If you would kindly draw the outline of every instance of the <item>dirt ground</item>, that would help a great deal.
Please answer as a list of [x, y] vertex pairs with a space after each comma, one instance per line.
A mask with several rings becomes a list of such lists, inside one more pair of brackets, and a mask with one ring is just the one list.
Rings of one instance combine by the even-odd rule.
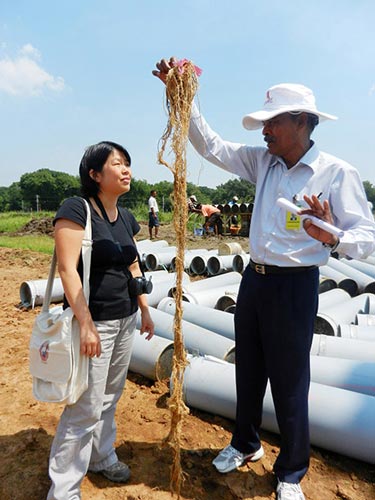
[[[48, 256], [33, 252], [0, 248], [0, 337], [2, 352], [0, 392], [1, 417], [0, 422], [0, 500], [44, 500], [49, 487], [48, 462], [49, 450], [62, 408], [62, 405], [39, 403], [33, 399], [28, 364], [28, 344], [33, 321], [40, 308], [29, 310], [20, 307], [19, 287], [24, 280], [46, 279], [50, 261]], [[116, 446], [119, 457], [131, 466], [132, 476], [128, 484], [116, 485], [95, 474], [88, 474], [82, 484], [82, 500], [88, 500], [166, 500], [178, 497], [170, 493], [170, 470], [172, 455], [170, 448], [160, 446], [170, 429], [170, 416], [167, 404], [169, 395], [168, 380], [155, 383], [135, 373], [130, 373], [123, 396], [118, 404], [117, 417], [118, 432]], [[238, 471], [223, 475], [217, 473], [211, 463], [217, 452], [229, 442], [233, 421], [192, 409], [182, 425], [182, 466], [185, 476], [180, 498], [186, 500], [274, 499], [275, 480], [272, 473], [272, 465], [278, 452], [279, 436], [262, 431], [265, 457], [257, 463], [241, 467]], [[373, 466], [312, 447], [311, 466], [302, 484], [307, 500], [374, 500], [375, 494]], [[217, 247], [219, 241], [214, 236], [206, 239], [188, 236], [187, 247]], [[173, 235], [169, 227], [161, 227], [160, 237], [173, 243]], [[238, 241], [246, 248], [246, 237], [228, 241]], [[147, 229], [143, 227], [140, 239], [147, 237]]]

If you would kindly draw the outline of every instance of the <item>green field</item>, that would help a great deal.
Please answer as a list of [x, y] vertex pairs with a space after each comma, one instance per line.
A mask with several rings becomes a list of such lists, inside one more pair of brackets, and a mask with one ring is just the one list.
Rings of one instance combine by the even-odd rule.
[[[48, 254], [53, 254], [54, 240], [50, 236], [44, 235], [34, 235], [32, 234], [22, 235], [16, 234], [24, 228], [26, 224], [35, 219], [52, 218], [56, 214], [53, 212], [35, 212], [31, 213], [17, 212], [5, 212], [0, 214], [0, 247], [23, 249], [41, 252]], [[147, 223], [148, 219], [147, 209], [142, 208], [139, 210], [131, 210], [137, 221], [143, 221]], [[173, 217], [173, 213], [160, 213], [160, 219], [161, 223], [167, 224], [171, 222]]]
[[17, 235], [16, 233], [22, 230], [27, 223], [34, 219], [48, 218], [53, 217], [54, 213], [50, 212], [35, 212], [31, 213], [11, 212], [7, 212], [3, 213], [0, 213], [0, 246], [10, 248], [24, 249], [41, 252], [48, 254], [52, 254], [54, 246], [54, 240], [50, 236], [44, 235]]

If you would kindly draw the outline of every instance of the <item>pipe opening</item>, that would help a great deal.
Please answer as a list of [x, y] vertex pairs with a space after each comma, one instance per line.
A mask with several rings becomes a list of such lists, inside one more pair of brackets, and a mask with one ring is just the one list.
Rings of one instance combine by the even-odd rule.
[[148, 254], [146, 257], [145, 262], [146, 268], [151, 271], [155, 271], [157, 268], [157, 259], [155, 255], [153, 254]]
[[190, 266], [190, 268], [194, 274], [201, 275], [205, 273], [207, 268], [205, 259], [201, 256], [197, 256], [192, 259]]
[[215, 309], [218, 309], [224, 311], [229, 307], [236, 304], [236, 302], [234, 298], [232, 296], [228, 295], [222, 295], [217, 301], [215, 307]]
[[156, 367], [156, 380], [163, 380], [170, 377], [172, 371], [173, 361], [174, 348], [172, 344], [165, 349], [161, 354], [158, 360]]

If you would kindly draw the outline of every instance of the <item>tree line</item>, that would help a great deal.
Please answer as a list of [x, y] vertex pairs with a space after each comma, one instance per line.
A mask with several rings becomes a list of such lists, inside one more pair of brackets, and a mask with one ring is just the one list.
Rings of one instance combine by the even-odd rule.
[[[23, 174], [18, 182], [15, 182], [8, 187], [0, 187], [0, 212], [15, 211], [56, 211], [64, 199], [80, 194], [80, 186], [79, 177], [64, 173], [44, 168], [31, 173]], [[224, 204], [231, 200], [233, 196], [237, 196], [240, 202], [252, 203], [255, 193], [255, 187], [248, 182], [241, 179], [231, 179], [215, 188], [196, 185], [192, 183], [187, 183], [187, 191], [188, 195], [194, 194], [200, 203]], [[147, 203], [151, 189], [156, 190], [160, 209], [166, 212], [173, 211], [173, 183], [168, 181], [161, 181], [157, 183], [151, 184], [146, 181], [132, 178], [131, 191], [119, 202], [131, 209], [140, 208]], [[375, 186], [368, 181], [364, 181], [363, 185], [369, 202], [375, 207]]]
[[[44, 168], [31, 173], [23, 174], [18, 182], [15, 182], [8, 187], [0, 187], [0, 212], [15, 211], [56, 211], [66, 197], [80, 196], [80, 177]], [[195, 195], [200, 203], [224, 204], [231, 200], [233, 196], [237, 196], [240, 202], [253, 202], [255, 191], [254, 186], [248, 182], [237, 179], [232, 179], [214, 188], [199, 186], [192, 183], [187, 184], [187, 195]], [[160, 209], [166, 212], [173, 211], [173, 182], [163, 181], [151, 184], [146, 181], [133, 178], [130, 191], [120, 202], [132, 210], [146, 205], [151, 190], [156, 190]]]

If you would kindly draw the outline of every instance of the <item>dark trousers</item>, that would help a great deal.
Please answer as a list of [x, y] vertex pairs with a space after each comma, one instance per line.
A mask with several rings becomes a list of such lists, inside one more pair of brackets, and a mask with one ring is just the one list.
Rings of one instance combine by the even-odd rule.
[[260, 448], [260, 441], [258, 433], [261, 424], [263, 399], [269, 378], [281, 438], [280, 453], [274, 465], [274, 471], [279, 480], [291, 483], [298, 483], [308, 470], [310, 448], [308, 415], [308, 393], [310, 381], [310, 351], [318, 302], [319, 269], [315, 268], [306, 271], [284, 274], [259, 275], [248, 266], [244, 273], [238, 296], [235, 317], [236, 349], [236, 375], [237, 405], [235, 429], [232, 439], [232, 446], [244, 453], [250, 453]]

